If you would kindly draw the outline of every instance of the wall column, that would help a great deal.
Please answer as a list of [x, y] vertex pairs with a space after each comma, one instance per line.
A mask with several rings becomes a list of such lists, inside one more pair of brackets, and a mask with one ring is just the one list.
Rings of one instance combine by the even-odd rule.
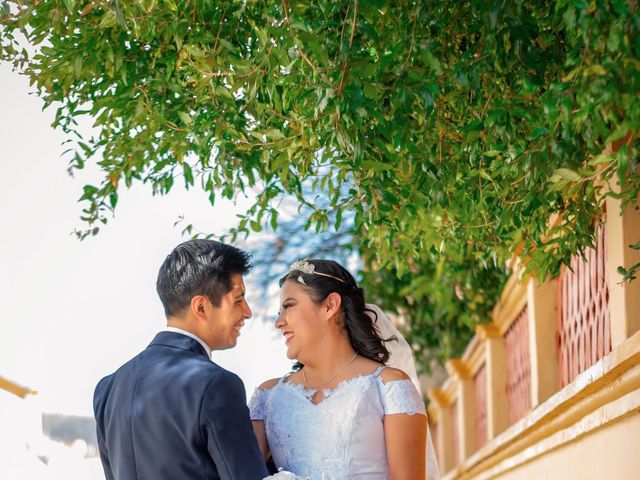
[[509, 412], [506, 392], [507, 372], [507, 359], [505, 343], [496, 326], [492, 324], [486, 325], [479, 325], [476, 330], [477, 335], [485, 342], [485, 358], [487, 386], [487, 440], [489, 441], [494, 438], [509, 426]]
[[454, 414], [458, 414], [458, 449], [461, 461], [469, 457], [475, 450], [476, 436], [475, 431], [474, 400], [474, 385], [467, 366], [461, 359], [452, 359], [447, 362], [447, 369], [450, 375], [455, 379], [457, 386], [456, 396], [458, 409]]
[[558, 390], [560, 385], [559, 374], [557, 344], [556, 340], [558, 316], [557, 304], [558, 296], [558, 280], [547, 281], [541, 284], [533, 276], [527, 283], [527, 294], [528, 316], [531, 383], [531, 407], [533, 408], [543, 402]]
[[447, 472], [455, 467], [455, 460], [453, 456], [453, 452], [450, 446], [452, 442], [453, 434], [453, 420], [450, 405], [443, 390], [436, 388], [432, 388], [428, 390], [428, 396], [430, 400], [430, 409], [433, 408], [437, 413], [437, 437], [432, 438], [437, 453], [439, 466], [441, 473]]
[[607, 238], [606, 245], [608, 286], [609, 290], [609, 308], [611, 332], [611, 343], [613, 350], [640, 329], [640, 271], [635, 280], [620, 285], [622, 277], [617, 271], [618, 266], [622, 266], [627, 269], [640, 261], [640, 250], [630, 249], [629, 245], [637, 243], [640, 239], [640, 212], [631, 206], [626, 207], [625, 212], [621, 212], [621, 201], [607, 196], [606, 203], [606, 221], [605, 226]]

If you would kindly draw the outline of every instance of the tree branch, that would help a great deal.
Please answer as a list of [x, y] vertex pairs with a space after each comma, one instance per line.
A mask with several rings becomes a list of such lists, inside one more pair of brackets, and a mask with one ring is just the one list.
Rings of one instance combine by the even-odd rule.
[[325, 82], [330, 83], [329, 79], [314, 65], [308, 57], [296, 43], [296, 38], [292, 31], [290, 27], [291, 22], [290, 21], [288, 13], [289, 8], [287, 0], [282, 0], [282, 4], [285, 17], [285, 21], [287, 25], [289, 34], [293, 40], [296, 50], [304, 61], [309, 65], [316, 74], [322, 78]]
[[336, 90], [338, 95], [342, 95], [342, 91], [346, 74], [348, 67], [349, 54], [351, 53], [351, 49], [354, 35], [357, 16], [358, 10], [358, 1], [354, 0], [354, 6], [353, 17], [351, 25], [351, 32], [349, 40], [349, 51], [345, 60], [342, 67], [341, 75], [339, 84]]

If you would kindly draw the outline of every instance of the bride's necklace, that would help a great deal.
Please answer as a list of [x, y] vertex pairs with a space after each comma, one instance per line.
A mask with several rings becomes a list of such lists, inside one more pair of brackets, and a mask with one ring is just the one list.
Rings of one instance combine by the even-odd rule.
[[319, 384], [314, 387], [311, 387], [308, 382], [304, 368], [302, 369], [302, 373], [304, 380], [305, 384], [307, 387], [315, 390], [324, 385], [328, 383], [335, 378], [342, 371], [348, 366], [356, 359], [358, 354], [357, 355], [357, 351], [352, 358], [343, 366], [336, 371], [335, 374], [323, 382]]

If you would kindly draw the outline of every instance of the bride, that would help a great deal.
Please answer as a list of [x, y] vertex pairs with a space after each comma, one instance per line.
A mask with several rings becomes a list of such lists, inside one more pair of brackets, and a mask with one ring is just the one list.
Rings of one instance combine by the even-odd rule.
[[[415, 384], [417, 378], [409, 346], [382, 311], [374, 306], [365, 304], [364, 293], [347, 270], [335, 262], [326, 260], [307, 260], [294, 263], [281, 281], [280, 310], [275, 326], [283, 333], [289, 359], [298, 359], [297, 369], [283, 377], [265, 382], [256, 390], [250, 401], [251, 417], [261, 450], [266, 460], [271, 456], [276, 466], [312, 480], [334, 480], [359, 478], [369, 480], [439, 478], [438, 468], [429, 438], [425, 406]], [[402, 370], [391, 366], [403, 366]]]

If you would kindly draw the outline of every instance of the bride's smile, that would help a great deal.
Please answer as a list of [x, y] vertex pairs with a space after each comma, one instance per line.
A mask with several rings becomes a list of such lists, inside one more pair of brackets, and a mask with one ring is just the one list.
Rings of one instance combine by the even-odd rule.
[[283, 335], [287, 349], [287, 356], [291, 359], [297, 359], [304, 363], [304, 358], [312, 357], [318, 354], [326, 331], [326, 324], [323, 328], [323, 323], [327, 321], [326, 308], [315, 303], [304, 285], [294, 281], [287, 281], [281, 290], [281, 308], [275, 326]]

